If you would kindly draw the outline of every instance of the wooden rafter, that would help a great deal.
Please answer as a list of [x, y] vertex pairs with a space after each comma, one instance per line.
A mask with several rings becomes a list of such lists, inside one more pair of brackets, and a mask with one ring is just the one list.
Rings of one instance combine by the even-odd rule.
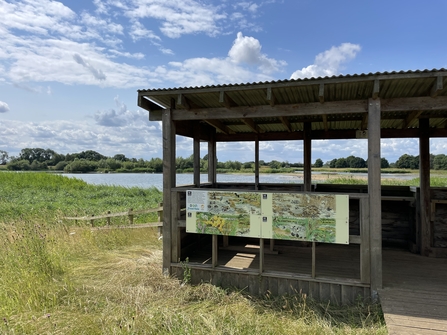
[[408, 128], [409, 125], [422, 114], [423, 111], [413, 111], [403, 120], [402, 125], [402, 129]]
[[276, 102], [276, 99], [271, 87], [268, 87], [267, 90], [267, 98], [266, 96], [267, 102], [268, 100], [271, 107], [275, 106]]
[[230, 109], [230, 108], [238, 106], [238, 104], [232, 99], [231, 99], [225, 91], [220, 91], [219, 98], [219, 103], [223, 103], [226, 108]]
[[321, 83], [319, 87], [319, 100], [322, 105], [324, 102], [324, 83]]
[[182, 106], [187, 110], [200, 108], [198, 106], [183, 94], [178, 94], [177, 103], [177, 105], [180, 105]]
[[246, 119], [242, 119], [242, 122], [252, 129], [255, 133], [259, 134], [265, 132], [256, 124], [255, 123], [252, 118], [248, 118]]
[[227, 126], [221, 122], [217, 120], [204, 120], [204, 121], [222, 132], [227, 135], [231, 134], [235, 134], [236, 133]]
[[279, 118], [281, 122], [286, 128], [288, 132], [292, 132], [293, 131], [290, 121], [286, 118], [288, 117], [279, 117]]
[[380, 87], [380, 83], [378, 79], [375, 79], [374, 82], [372, 98], [375, 100], [379, 97]]
[[441, 76], [437, 76], [434, 84], [431, 90], [430, 95], [433, 99], [434, 98], [439, 94], [439, 92], [443, 90], [443, 77]]

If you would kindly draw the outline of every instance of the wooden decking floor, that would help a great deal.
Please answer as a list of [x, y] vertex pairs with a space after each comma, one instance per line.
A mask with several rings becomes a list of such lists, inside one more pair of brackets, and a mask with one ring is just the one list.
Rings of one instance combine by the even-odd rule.
[[441, 259], [429, 258], [417, 255], [401, 250], [383, 250], [383, 289], [378, 292], [389, 334], [447, 334], [447, 259]]

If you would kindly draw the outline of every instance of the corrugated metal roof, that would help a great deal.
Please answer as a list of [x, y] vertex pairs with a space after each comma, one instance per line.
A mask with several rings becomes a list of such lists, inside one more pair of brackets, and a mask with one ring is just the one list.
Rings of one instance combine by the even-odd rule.
[[[199, 110], [205, 114], [202, 121], [218, 112], [220, 116], [217, 121], [224, 125], [224, 130], [217, 128], [218, 133], [232, 132], [237, 134], [254, 133], [275, 133], [299, 131], [303, 130], [303, 122], [312, 122], [312, 130], [326, 131], [331, 130], [349, 130], [368, 129], [364, 118], [368, 99], [379, 98], [384, 104], [397, 103], [402, 99], [411, 98], [427, 98], [424, 110], [415, 112], [418, 106], [407, 99], [403, 105], [395, 110], [382, 109], [382, 129], [410, 129], [418, 127], [418, 121], [421, 117], [430, 119], [430, 127], [447, 129], [447, 102], [440, 107], [447, 95], [447, 69], [434, 69], [419, 71], [381, 72], [355, 75], [342, 75], [329, 77], [237, 84], [139, 90], [138, 92], [140, 99], [148, 99], [168, 109], [174, 100], [177, 108], [188, 116]], [[241, 118], [236, 118], [234, 114], [227, 116], [222, 112], [246, 109], [252, 111], [254, 107], [271, 106], [277, 111], [287, 107], [289, 111], [285, 113], [283, 118], [263, 113], [252, 112], [249, 116], [241, 112]], [[364, 103], [364, 110], [357, 113], [345, 108], [343, 103], [348, 101]], [[340, 110], [327, 114], [321, 106], [340, 101]], [[289, 109], [296, 106], [297, 110], [302, 106], [314, 106], [306, 115], [295, 115]], [[140, 103], [141, 108], [158, 109], [155, 104], [146, 105]], [[438, 105], [434, 108], [429, 104], [436, 100]]]

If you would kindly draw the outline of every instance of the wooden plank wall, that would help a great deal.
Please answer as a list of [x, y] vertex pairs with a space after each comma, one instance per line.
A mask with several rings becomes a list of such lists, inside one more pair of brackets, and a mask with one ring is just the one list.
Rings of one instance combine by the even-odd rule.
[[[370, 289], [365, 285], [356, 285], [324, 282], [313, 280], [290, 278], [282, 278], [274, 275], [264, 274], [260, 276], [259, 273], [244, 273], [236, 271], [217, 271], [210, 268], [198, 268], [192, 267], [188, 269], [191, 275], [191, 284], [196, 285], [202, 283], [209, 283], [224, 288], [242, 290], [249, 294], [256, 296], [270, 294], [277, 296], [280, 295], [288, 295], [303, 294], [312, 299], [323, 302], [329, 302], [339, 305], [343, 305], [355, 303], [359, 299], [370, 299]], [[182, 280], [184, 275], [184, 268], [180, 265], [176, 265], [172, 267], [172, 272], [174, 276]]]
[[447, 200], [447, 189], [433, 188], [431, 190], [431, 202], [441, 201], [431, 206], [434, 210], [431, 220], [433, 221], [433, 229], [434, 230], [433, 237], [433, 246], [437, 248], [447, 248], [447, 203], [443, 203]]

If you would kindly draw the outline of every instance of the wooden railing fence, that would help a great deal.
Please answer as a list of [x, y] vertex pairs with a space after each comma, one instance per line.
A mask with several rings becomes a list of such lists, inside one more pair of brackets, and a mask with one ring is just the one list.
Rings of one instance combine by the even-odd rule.
[[[111, 213], [109, 210], [106, 214], [100, 215], [96, 215], [77, 217], [64, 217], [65, 220], [75, 220], [75, 224], [78, 221], [90, 221], [91, 226], [95, 228], [95, 220], [106, 219], [107, 221], [107, 226], [97, 227], [99, 229], [126, 228], [137, 228], [154, 227], [158, 227], [159, 234], [160, 236], [162, 232], [163, 220], [163, 203], [159, 203], [159, 207], [155, 208], [140, 210], [133, 210], [132, 208], [125, 212]], [[158, 216], [158, 222], [153, 222], [134, 224], [134, 216], [153, 212], [157, 212]], [[111, 218], [116, 217], [121, 217], [123, 216], [127, 216], [129, 221], [129, 225], [111, 225]]]

